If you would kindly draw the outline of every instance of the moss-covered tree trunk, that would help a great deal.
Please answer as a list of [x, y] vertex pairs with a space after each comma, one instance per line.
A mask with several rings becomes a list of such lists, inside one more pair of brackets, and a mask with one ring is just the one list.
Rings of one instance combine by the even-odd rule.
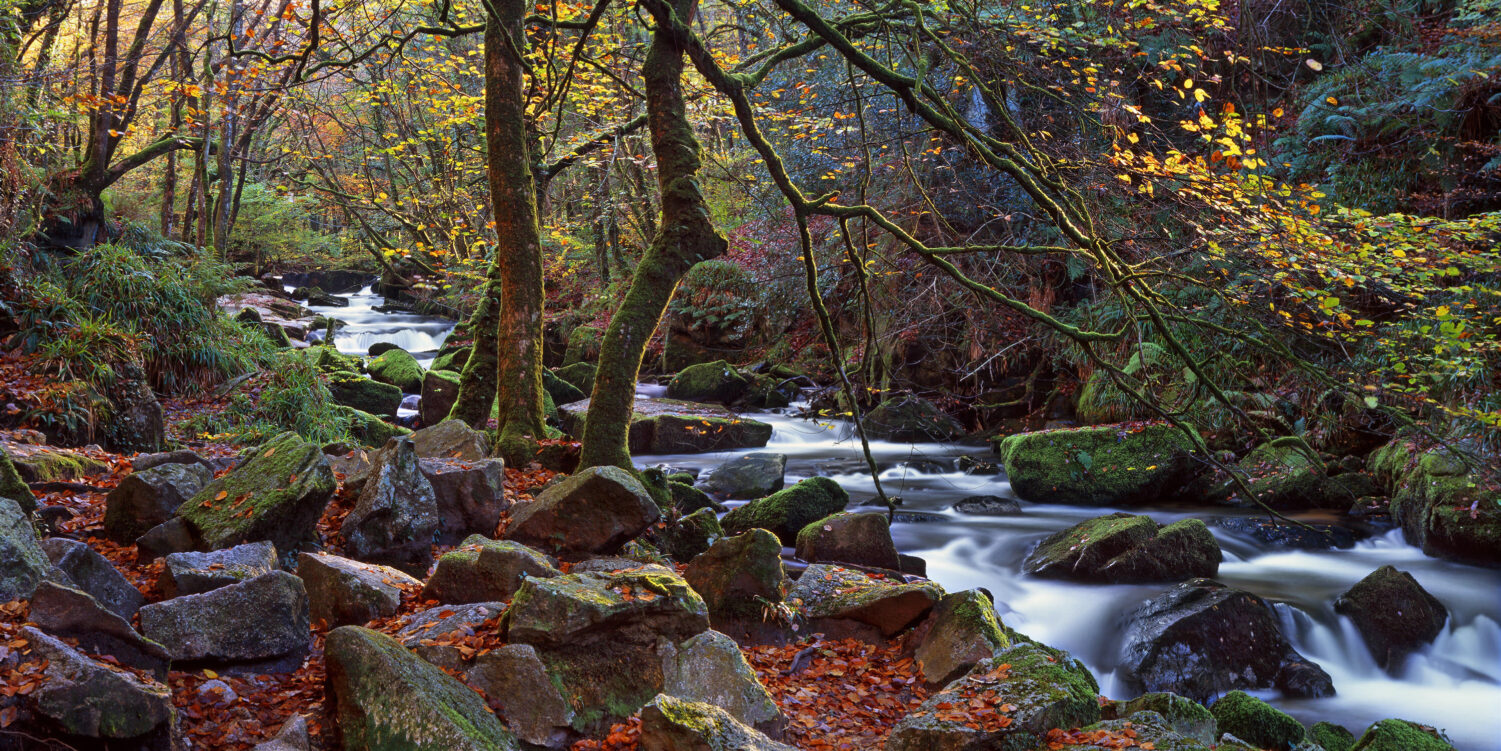
[[[647, 343], [654, 332], [680, 279], [696, 263], [723, 255], [728, 244], [713, 228], [696, 176], [700, 166], [699, 147], [686, 113], [682, 80], [684, 66], [683, 51], [668, 32], [656, 32], [643, 67], [648, 101], [648, 119], [661, 196], [661, 217], [655, 238], [637, 267], [627, 295], [612, 318], [604, 336], [583, 438], [581, 466], [631, 466], [627, 440], [636, 379]], [[675, 14], [691, 23], [697, 0], [670, 0]]]
[[488, 175], [498, 241], [487, 276], [485, 298], [477, 310], [471, 328], [475, 341], [462, 376], [460, 394], [451, 414], [479, 426], [488, 418], [491, 403], [498, 403], [501, 454], [511, 462], [530, 458], [537, 441], [545, 435], [542, 384], [543, 286], [536, 195], [527, 142], [523, 88], [524, 17], [529, 6], [519, 0], [499, 0], [491, 4], [485, 32], [486, 128]]

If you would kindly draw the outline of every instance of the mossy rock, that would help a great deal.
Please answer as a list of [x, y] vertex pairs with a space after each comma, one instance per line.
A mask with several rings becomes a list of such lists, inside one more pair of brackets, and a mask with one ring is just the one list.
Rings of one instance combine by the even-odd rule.
[[275, 437], [255, 450], [248, 460], [229, 473], [205, 486], [179, 509], [178, 515], [185, 519], [208, 549], [218, 549], [260, 540], [272, 541], [284, 554], [316, 541], [316, 524], [336, 488], [337, 484], [327, 459], [319, 447], [289, 432]]
[[784, 379], [760, 374], [745, 374], [750, 380], [750, 386], [739, 402], [741, 406], [751, 409], [776, 409], [788, 407], [798, 394], [796, 386], [785, 383]]
[[1174, 731], [1184, 736], [1209, 744], [1215, 743], [1220, 737], [1215, 718], [1207, 708], [1197, 702], [1170, 692], [1152, 692], [1125, 702], [1118, 702], [1119, 708], [1116, 714], [1121, 718], [1130, 718], [1142, 712], [1152, 712], [1164, 719]]
[[592, 640], [607, 640], [622, 636], [621, 630], [632, 629], [635, 636], [650, 632], [675, 641], [680, 641], [708, 629], [708, 609], [703, 599], [677, 574], [654, 565], [614, 574], [592, 573], [571, 574], [546, 578], [526, 578], [518, 589], [506, 614], [504, 626], [507, 640], [530, 644], [540, 649], [560, 649], [573, 648]]
[[[557, 378], [579, 390], [584, 395], [579, 398], [587, 398], [591, 394], [597, 370], [596, 365], [586, 362], [576, 362], [553, 371]], [[558, 403], [568, 403], [575, 400], [566, 400]]]
[[1452, 744], [1434, 730], [1408, 721], [1397, 719], [1385, 719], [1371, 725], [1351, 747], [1351, 751], [1454, 751]]
[[863, 425], [867, 434], [874, 438], [905, 442], [950, 441], [962, 436], [964, 432], [960, 424], [930, 401], [913, 396], [903, 396], [883, 401], [864, 416]]
[[460, 346], [441, 351], [434, 359], [430, 366], [429, 371], [442, 371], [456, 373], [461, 373], [468, 360], [472, 348], [468, 346]]
[[1006, 436], [995, 444], [1014, 492], [1024, 500], [1077, 505], [1134, 506], [1174, 500], [1204, 467], [1193, 455], [1195, 445], [1190, 436], [1168, 424], [1126, 425], [1050, 430]]
[[567, 404], [588, 398], [588, 394], [556, 374], [551, 370], [545, 368], [542, 372], [543, 387], [545, 391], [555, 404]]
[[989, 597], [976, 589], [945, 595], [934, 608], [929, 629], [913, 654], [925, 681], [931, 686], [946, 685], [966, 673], [982, 660], [994, 657], [996, 653], [1012, 646]]
[[16, 502], [26, 514], [36, 509], [36, 501], [33, 494], [18, 472], [4, 448], [0, 445], [0, 498], [7, 498]]
[[433, 368], [424, 375], [419, 412], [423, 425], [432, 426], [447, 420], [453, 405], [457, 399], [462, 379], [458, 373]]
[[667, 484], [670, 493], [673, 506], [682, 514], [691, 514], [700, 510], [707, 509], [718, 512], [725, 512], [725, 507], [702, 491], [692, 485], [670, 480]]
[[753, 501], [730, 511], [721, 521], [727, 533], [736, 534], [757, 528], [770, 530], [786, 545], [794, 545], [798, 533], [806, 526], [826, 516], [844, 510], [849, 500], [848, 493], [836, 482], [826, 477], [813, 477], [761, 499]]
[[[600, 355], [603, 330], [587, 326], [579, 326], [572, 331], [568, 337], [564, 359], [564, 367], [577, 363], [597, 363]], [[583, 389], [590, 392], [592, 389]]]
[[781, 544], [772, 533], [764, 529], [752, 529], [746, 532], [716, 540], [702, 553], [691, 560], [684, 571], [684, 578], [705, 602], [716, 623], [740, 618], [756, 620], [765, 606], [782, 602], [790, 585], [781, 560]]
[[510, 600], [528, 577], [551, 577], [561, 575], [552, 560], [540, 552], [515, 542], [490, 540], [479, 535], [471, 535], [457, 547], [440, 558], [432, 575], [422, 590], [422, 597], [446, 604], [463, 604]]
[[1411, 574], [1386, 565], [1366, 576], [1335, 600], [1335, 612], [1350, 617], [1378, 664], [1389, 670], [1400, 666], [1407, 655], [1435, 639], [1442, 631], [1448, 616], [1446, 607], [1418, 583]]
[[1069, 747], [1071, 751], [1111, 751], [1110, 747], [1116, 745], [1116, 739], [1129, 738], [1136, 743], [1130, 748], [1145, 748], [1163, 751], [1253, 751], [1247, 747], [1232, 743], [1221, 744], [1184, 735], [1176, 730], [1171, 722], [1155, 711], [1143, 710], [1124, 718], [1104, 721], [1081, 728], [1081, 734], [1104, 733], [1105, 737], [1101, 739], [1099, 744], [1091, 743]]
[[393, 348], [383, 352], [366, 363], [366, 369], [372, 380], [397, 387], [404, 393], [420, 393], [422, 385], [424, 370], [414, 356], [399, 348]]
[[713, 704], [680, 698], [663, 693], [658, 695], [641, 709], [641, 747], [657, 749], [705, 749], [712, 751], [794, 751], [794, 747], [777, 742], [756, 730], [741, 723], [729, 713]]
[[1260, 445], [1238, 463], [1237, 467], [1259, 504], [1278, 510], [1303, 510], [1311, 508], [1325, 508], [1346, 511], [1355, 499], [1350, 494], [1338, 492], [1338, 487], [1330, 482], [1324, 463], [1303, 439], [1293, 436], [1283, 436]]
[[372, 414], [354, 408], [335, 404], [335, 409], [349, 420], [349, 435], [364, 446], [374, 448], [384, 446], [390, 438], [411, 434], [410, 429], [392, 424]]
[[[769, 424], [740, 417], [718, 405], [704, 404], [668, 399], [654, 399], [636, 402], [628, 432], [628, 448], [634, 454], [699, 453], [761, 447], [769, 441], [774, 428]], [[561, 427], [572, 436], [583, 436], [590, 401], [586, 400], [558, 406]]]
[[[1083, 666], [1065, 654], [1035, 644], [1023, 643], [1005, 650], [992, 659], [982, 660], [969, 673], [928, 698], [919, 710], [907, 716], [892, 731], [885, 746], [886, 751], [931, 751], [935, 749], [985, 749], [989, 751], [1030, 751], [1044, 744], [1045, 734], [1053, 728], [1071, 729], [1096, 723], [1100, 717], [1096, 685]], [[970, 700], [978, 698], [990, 706], [1011, 705], [1016, 708], [1005, 716], [1011, 721], [1003, 727], [972, 722], [969, 713], [944, 711], [943, 707], [967, 706]]]
[[372, 380], [358, 375], [336, 374], [328, 378], [328, 388], [335, 403], [356, 409], [385, 418], [394, 419], [403, 397], [402, 389], [392, 385]]
[[714, 509], [705, 507], [684, 515], [671, 525], [656, 534], [664, 551], [677, 561], [688, 561], [707, 550], [714, 542], [723, 537], [724, 533]]
[[1400, 438], [1373, 453], [1367, 465], [1375, 477], [1392, 488], [1391, 515], [1402, 529], [1406, 540], [1429, 555], [1480, 565], [1501, 566], [1501, 494], [1474, 475], [1463, 472], [1463, 465], [1443, 449], [1424, 451], [1405, 439]]
[[1356, 740], [1352, 732], [1342, 726], [1325, 721], [1320, 721], [1309, 727], [1308, 732], [1308, 739], [1319, 746], [1325, 751], [1349, 751], [1354, 745]]
[[324, 346], [308, 347], [302, 355], [321, 372], [327, 375], [338, 374], [345, 374], [355, 376], [360, 376], [360, 364], [358, 358], [342, 354], [331, 347]]
[[[106, 474], [110, 471], [110, 466], [87, 455], [68, 450], [44, 446], [12, 445], [10, 459], [16, 472], [23, 481], [29, 483], [78, 480], [83, 478]], [[27, 496], [12, 499], [23, 505], [34, 501], [28, 490]]]
[[1292, 717], [1261, 700], [1237, 689], [1224, 695], [1209, 708], [1217, 723], [1220, 732], [1231, 734], [1260, 748], [1279, 749], [1289, 749], [1304, 739], [1306, 731], [1302, 724]]
[[669, 381], [666, 392], [668, 398], [700, 402], [715, 402], [727, 405], [738, 401], [749, 392], [751, 382], [734, 367], [724, 360], [688, 366]]
[[1222, 559], [1220, 548], [1205, 524], [1197, 519], [1185, 519], [1162, 528], [1150, 518], [1121, 512], [1089, 520], [1045, 538], [1027, 555], [1022, 570], [1038, 576], [1113, 583], [1178, 581], [1190, 578], [1214, 576]]
[[865, 511], [861, 512], [837, 512], [807, 525], [797, 534], [795, 545], [797, 557], [809, 562], [835, 562], [898, 571], [900, 564], [886, 512]]
[[415, 655], [389, 636], [360, 627], [344, 626], [329, 632], [326, 643], [328, 701], [344, 748], [380, 751], [519, 751], [521, 744], [486, 705], [481, 695]]
[[0, 602], [29, 598], [51, 568], [51, 564], [39, 544], [28, 514], [14, 501], [0, 496]]

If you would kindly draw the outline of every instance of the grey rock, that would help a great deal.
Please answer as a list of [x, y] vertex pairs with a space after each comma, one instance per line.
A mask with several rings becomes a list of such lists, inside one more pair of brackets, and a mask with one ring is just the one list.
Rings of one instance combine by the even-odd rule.
[[34, 710], [68, 734], [101, 739], [137, 739], [141, 748], [167, 750], [174, 712], [169, 688], [158, 682], [141, 678], [129, 672], [113, 669], [90, 659], [60, 640], [30, 626], [21, 628], [21, 634], [29, 643], [32, 657], [47, 661], [42, 683], [29, 697]]
[[346, 518], [341, 528], [347, 554], [352, 558], [390, 565], [412, 573], [423, 574], [431, 562], [433, 542], [440, 526], [437, 502], [432, 486], [420, 470], [413, 440], [409, 437], [398, 437], [389, 445], [385, 455], [362, 491], [355, 507]]
[[483, 602], [432, 608], [403, 618], [403, 624], [395, 636], [403, 645], [425, 661], [443, 668], [458, 670], [464, 669], [466, 660], [457, 647], [442, 643], [445, 636], [468, 636], [483, 628], [496, 628], [499, 620], [506, 609], [506, 604], [501, 602]]
[[549, 748], [564, 748], [570, 736], [570, 727], [574, 719], [573, 709], [549, 676], [547, 668], [531, 645], [509, 644], [479, 656], [465, 676], [467, 684], [484, 692], [490, 707], [522, 741]]
[[657, 696], [641, 710], [642, 725], [639, 748], [643, 751], [701, 751], [705, 749], [731, 751], [794, 751], [794, 747], [777, 742], [757, 731], [742, 724], [727, 712], [710, 704], [672, 697], [664, 693]]
[[704, 490], [714, 495], [729, 499], [754, 499], [764, 497], [783, 488], [787, 455], [771, 452], [755, 452], [728, 461], [711, 471], [701, 484]]
[[302, 580], [287, 572], [275, 571], [244, 582], [219, 588], [206, 593], [183, 596], [143, 607], [140, 612], [142, 630], [147, 637], [167, 646], [174, 660], [226, 663], [274, 664], [278, 667], [294, 667], [308, 648], [311, 636], [308, 598]]
[[63, 538], [49, 538], [41, 542], [42, 549], [56, 570], [64, 575], [68, 584], [89, 594], [103, 606], [128, 621], [146, 601], [138, 589], [103, 556], [85, 543]]
[[30, 618], [37, 626], [53, 635], [77, 640], [77, 649], [96, 655], [112, 655], [123, 664], [152, 672], [158, 680], [166, 680], [170, 656], [163, 646], [144, 638], [133, 629], [129, 622], [106, 608], [85, 592], [48, 581], [39, 586], [31, 598]]
[[167, 555], [159, 580], [159, 587], [168, 599], [184, 595], [200, 594], [222, 587], [240, 583], [279, 569], [277, 550], [271, 542], [253, 542], [217, 551], [174, 553]]
[[612, 553], [645, 530], [662, 516], [660, 510], [639, 480], [619, 467], [589, 467], [542, 491], [532, 502], [514, 506], [506, 538], [550, 552]]
[[421, 458], [419, 462], [420, 471], [432, 486], [436, 500], [440, 522], [438, 538], [440, 543], [451, 544], [470, 534], [494, 535], [502, 512], [509, 506], [504, 495], [504, 462], [500, 459], [467, 460], [443, 458]]
[[199, 465], [212, 470], [212, 465], [197, 453], [187, 449], [180, 449], [171, 451], [139, 455], [131, 460], [132, 468], [137, 472], [168, 464], [178, 464]]
[[251, 751], [312, 751], [312, 745], [306, 717], [301, 714], [297, 714], [288, 719], [271, 739], [256, 745]]
[[375, 619], [394, 615], [400, 606], [404, 591], [416, 591], [421, 582], [394, 568], [356, 561], [326, 554], [304, 552], [299, 555], [297, 574], [303, 581], [308, 595], [312, 622], [330, 627], [353, 624], [362, 624]]
[[1008, 516], [1022, 513], [1019, 502], [1013, 499], [1008, 499], [992, 495], [969, 496], [955, 503], [953, 509], [962, 513], [980, 516]]
[[510, 600], [526, 578], [558, 576], [562, 574], [544, 554], [513, 541], [494, 541], [475, 535], [465, 540], [461, 546], [443, 555], [423, 590], [422, 597], [447, 604]]
[[725, 634], [711, 630], [692, 637], [673, 647], [669, 645], [664, 648], [662, 692], [680, 698], [709, 704], [724, 710], [739, 721], [773, 737], [780, 737], [786, 726], [786, 719], [741, 652], [735, 641]]
[[15, 501], [8, 498], [0, 498], [0, 602], [29, 598], [41, 581], [46, 577], [51, 565], [38, 542], [28, 516]]
[[193, 551], [199, 547], [200, 542], [187, 521], [179, 517], [175, 517], [152, 528], [135, 540], [138, 563], [145, 563], [170, 554]]

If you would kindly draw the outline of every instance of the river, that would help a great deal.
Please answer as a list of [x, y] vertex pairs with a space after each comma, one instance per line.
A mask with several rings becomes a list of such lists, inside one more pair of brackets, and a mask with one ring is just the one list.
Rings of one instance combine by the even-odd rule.
[[[1344, 725], [1358, 736], [1372, 721], [1395, 716], [1444, 729], [1461, 751], [1501, 750], [1501, 572], [1427, 557], [1394, 530], [1341, 550], [1294, 550], [1210, 525], [1226, 555], [1216, 579], [1273, 601], [1294, 648], [1330, 673], [1338, 695], [1329, 698], [1289, 700], [1270, 690], [1259, 695], [1306, 723], [1327, 720]], [[1041, 579], [1020, 573], [1020, 561], [1038, 539], [1089, 518], [1119, 510], [1022, 502], [1021, 515], [996, 517], [966, 515], [950, 509], [957, 500], [978, 494], [1014, 498], [1004, 475], [970, 475], [955, 469], [960, 455], [987, 456], [986, 447], [951, 444], [873, 442], [885, 492], [902, 497], [904, 517], [891, 528], [899, 550], [926, 559], [929, 576], [949, 590], [983, 587], [995, 595], [1000, 616], [1010, 626], [1038, 640], [1072, 652], [1095, 673], [1106, 696], [1129, 699], [1131, 693], [1117, 677], [1125, 614], [1170, 585], [1095, 585]], [[1332, 600], [1372, 571], [1387, 563], [1410, 573], [1449, 609], [1450, 618], [1439, 638], [1389, 674], [1377, 666], [1350, 621], [1333, 613]], [[836, 479], [857, 502], [875, 497], [874, 487], [847, 424], [812, 422], [774, 411], [746, 415], [775, 426], [769, 445], [759, 450], [787, 454], [787, 484], [818, 474]], [[313, 308], [350, 323], [335, 336], [339, 351], [363, 355], [371, 343], [388, 341], [403, 347], [427, 364], [453, 324], [438, 318], [374, 311], [382, 300], [367, 289], [353, 296], [349, 308]], [[639, 465], [706, 470], [750, 450], [709, 454], [637, 456]], [[1163, 524], [1193, 515], [1204, 519], [1234, 513], [1223, 509], [1136, 509]], [[662, 387], [642, 384], [638, 399], [661, 397]]]

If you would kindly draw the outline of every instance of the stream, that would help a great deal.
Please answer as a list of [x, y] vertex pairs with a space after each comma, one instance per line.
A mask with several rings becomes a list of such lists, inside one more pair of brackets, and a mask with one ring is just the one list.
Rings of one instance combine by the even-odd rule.
[[[1352, 549], [1298, 550], [1269, 543], [1210, 524], [1226, 556], [1216, 579], [1272, 601], [1292, 646], [1330, 673], [1338, 695], [1323, 699], [1286, 699], [1271, 691], [1257, 693], [1307, 724], [1328, 719], [1359, 734], [1375, 720], [1398, 717], [1442, 728], [1461, 751], [1501, 750], [1501, 570], [1479, 568], [1427, 557], [1394, 530], [1360, 541]], [[1020, 516], [972, 516], [949, 508], [965, 496], [987, 495], [1015, 498], [1004, 475], [971, 475], [955, 469], [956, 458], [968, 454], [995, 461], [985, 445], [873, 442], [870, 447], [881, 468], [882, 488], [904, 501], [892, 532], [899, 550], [926, 559], [929, 577], [951, 591], [982, 587], [993, 594], [1004, 623], [1038, 640], [1073, 653], [1095, 673], [1104, 695], [1121, 700], [1133, 695], [1117, 676], [1126, 614], [1170, 585], [1083, 585], [1021, 574], [1021, 560], [1038, 539], [1087, 519], [1122, 509], [1023, 502]], [[1450, 616], [1442, 635], [1390, 673], [1377, 666], [1349, 619], [1334, 614], [1332, 600], [1375, 569], [1387, 563], [1410, 573], [1448, 608]], [[774, 425], [774, 434], [765, 448], [705, 454], [637, 456], [637, 464], [707, 471], [734, 457], [757, 450], [787, 454], [786, 484], [817, 475], [833, 477], [851, 494], [852, 507], [875, 496], [874, 485], [847, 424], [806, 421], [784, 411], [744, 415]], [[312, 308], [350, 323], [334, 339], [338, 351], [363, 355], [370, 344], [384, 340], [405, 348], [427, 366], [453, 323], [435, 317], [374, 311], [384, 301], [366, 289], [351, 297], [351, 306]], [[1241, 513], [1228, 509], [1132, 508], [1164, 524], [1193, 515], [1204, 519]], [[641, 384], [637, 399], [660, 398], [665, 387]]]

